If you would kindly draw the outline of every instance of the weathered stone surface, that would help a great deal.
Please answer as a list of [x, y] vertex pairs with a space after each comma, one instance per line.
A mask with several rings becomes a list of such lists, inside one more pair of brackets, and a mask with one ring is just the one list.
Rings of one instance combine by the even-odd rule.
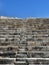
[[[2, 62], [3, 63], [0, 63], [1, 64], [4, 64], [4, 61], [5, 61], [5, 64], [7, 64], [10, 63], [8, 64], [20, 65], [36, 65], [34, 64], [39, 65], [37, 64], [44, 65], [42, 64], [46, 65], [45, 64], [49, 65], [49, 59], [48, 61], [49, 57], [49, 19], [45, 18], [47, 19], [39, 18], [35, 18], [37, 19], [24, 19], [26, 20], [22, 19], [0, 19], [0, 60], [2, 57]], [[42, 60], [38, 61], [40, 60], [37, 60], [37, 58], [43, 58], [47, 58], [47, 61], [46, 59]], [[6, 61], [4, 60], [3, 59], [4, 58], [6, 58], [10, 61], [8, 63], [7, 60]], [[11, 58], [9, 59], [14, 58], [12, 59], [16, 58], [15, 59], [14, 61], [13, 59], [13, 63], [11, 59], [11, 62], [8, 58]], [[28, 60], [30, 57], [32, 59]], [[26, 62], [23, 64], [24, 60]], [[36, 60], [34, 60], [35, 58], [36, 58]], [[23, 58], [28, 58], [26, 59]], [[33, 57], [34, 59], [32, 60]], [[21, 62], [23, 63], [20, 63]]]

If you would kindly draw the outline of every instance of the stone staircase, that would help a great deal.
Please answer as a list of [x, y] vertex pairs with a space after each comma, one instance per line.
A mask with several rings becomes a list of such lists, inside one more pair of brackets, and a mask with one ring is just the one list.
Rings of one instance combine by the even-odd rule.
[[42, 18], [37, 18], [35, 19], [0, 19], [0, 64], [2, 65], [6, 64], [4, 65], [49, 65], [49, 19], [45, 18], [46, 19]]

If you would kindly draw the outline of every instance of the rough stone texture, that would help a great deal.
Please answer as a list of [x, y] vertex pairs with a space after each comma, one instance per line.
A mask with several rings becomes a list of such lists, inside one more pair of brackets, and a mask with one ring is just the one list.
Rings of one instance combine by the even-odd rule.
[[37, 19], [0, 19], [0, 64], [7, 64], [12, 65], [10, 64], [17, 65], [49, 65], [49, 19], [35, 18]]

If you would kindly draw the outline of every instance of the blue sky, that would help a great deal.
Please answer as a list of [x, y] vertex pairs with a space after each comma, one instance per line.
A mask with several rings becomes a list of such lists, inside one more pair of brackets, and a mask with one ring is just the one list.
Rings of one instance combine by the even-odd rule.
[[0, 0], [0, 16], [7, 16], [18, 17], [22, 18], [31, 17], [45, 17], [43, 18], [48, 17], [49, 17], [49, 0]]

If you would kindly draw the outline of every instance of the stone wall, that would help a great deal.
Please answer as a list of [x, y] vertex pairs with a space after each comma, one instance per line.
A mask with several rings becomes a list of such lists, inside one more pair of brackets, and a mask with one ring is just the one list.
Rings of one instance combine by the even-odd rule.
[[35, 19], [0, 19], [0, 64], [7, 64], [12, 65], [10, 64], [17, 65], [49, 65], [49, 19], [46, 19], [39, 18]]

